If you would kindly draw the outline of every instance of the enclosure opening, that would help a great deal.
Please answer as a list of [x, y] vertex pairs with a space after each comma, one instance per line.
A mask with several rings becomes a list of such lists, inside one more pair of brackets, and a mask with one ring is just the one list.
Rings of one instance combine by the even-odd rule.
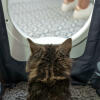
[[61, 44], [65, 40], [70, 37], [72, 38], [72, 49], [70, 55], [71, 58], [75, 58], [80, 57], [83, 53], [85, 49], [86, 43], [87, 38], [90, 24], [91, 21], [92, 11], [91, 14], [88, 19], [79, 19], [77, 20], [73, 18], [73, 12], [75, 11], [64, 12], [61, 10], [61, 6], [63, 2], [63, 0], [16, 0], [12, 0], [6, 1], [8, 0], [3, 0], [4, 12], [6, 23], [10, 47], [10, 52], [12, 57], [17, 60], [22, 61], [26, 61], [29, 57], [30, 53], [31, 54], [29, 45], [27, 39], [28, 38], [30, 38], [33, 42], [41, 44]]

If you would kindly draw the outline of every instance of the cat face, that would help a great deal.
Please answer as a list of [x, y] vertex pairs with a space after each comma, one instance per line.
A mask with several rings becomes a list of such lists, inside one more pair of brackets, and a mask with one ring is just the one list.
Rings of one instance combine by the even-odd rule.
[[69, 58], [69, 54], [71, 50], [72, 46], [72, 40], [70, 38], [68, 39], [63, 43], [59, 45], [41, 45], [33, 43], [29, 38], [28, 40], [30, 47], [31, 51], [31, 55], [28, 62], [27, 61], [26, 72], [29, 72], [29, 81], [33, 80], [37, 82], [39, 81], [42, 82], [47, 83], [51, 82], [55, 80], [62, 80], [66, 79], [70, 77], [71, 65], [71, 59]]

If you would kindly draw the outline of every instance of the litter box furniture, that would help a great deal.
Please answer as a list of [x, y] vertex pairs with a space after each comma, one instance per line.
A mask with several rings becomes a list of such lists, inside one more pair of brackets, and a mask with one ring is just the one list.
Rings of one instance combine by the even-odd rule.
[[[6, 81], [4, 82], [14, 82], [27, 81], [27, 74], [25, 73], [25, 69], [26, 61], [28, 58], [30, 54], [29, 43], [28, 45], [27, 39], [26, 41], [27, 36], [24, 36], [23, 32], [13, 23], [9, 15], [8, 6], [8, 0], [1, 0], [0, 3], [0, 62], [0, 70], [3, 76], [2, 79]], [[97, 59], [100, 53], [100, 51], [99, 46], [100, 48], [99, 42], [100, 22], [98, 21], [100, 18], [100, 0], [96, 0], [91, 26], [89, 32], [89, 37], [88, 34], [88, 30], [90, 25], [91, 19], [91, 15], [88, 20], [84, 26], [79, 32], [72, 36], [73, 43], [73, 47], [71, 53], [71, 57], [74, 58], [80, 57], [80, 59], [74, 63], [74, 65], [72, 68], [72, 79], [77, 80], [75, 81], [80, 81], [80, 85], [82, 83], [86, 85], [89, 79], [93, 74], [95, 71], [97, 67]], [[43, 38], [35, 39], [32, 41], [39, 43], [44, 43]], [[50, 38], [52, 37], [48, 37], [44, 39], [48, 40], [51, 39], [50, 41], [46, 41], [45, 44], [48, 43], [49, 43], [56, 37]], [[58, 38], [58, 40], [61, 39], [61, 41], [57, 41], [60, 43], [64, 41], [66, 39], [62, 38]], [[88, 57], [87, 54], [91, 54], [92, 50], [93, 50], [94, 53]], [[90, 45], [93, 46], [91, 49], [89, 49]], [[90, 64], [94, 64], [94, 66], [89, 66]], [[52, 44], [56, 44], [54, 40]], [[96, 43], [94, 44], [93, 45], [93, 40]], [[85, 53], [83, 55], [83, 53], [85, 49]], [[87, 41], [87, 45], [86, 44], [86, 39]], [[3, 4], [3, 8], [2, 10], [2, 6]], [[3, 16], [3, 12], [4, 10], [4, 14]], [[88, 40], [87, 40], [87, 36], [88, 36]], [[6, 21], [6, 26], [5, 24]], [[92, 40], [91, 38], [92, 35]], [[9, 44], [8, 42], [9, 39]], [[86, 50], [85, 48], [86, 45]], [[86, 52], [89, 51], [88, 53]], [[86, 58], [88, 59], [83, 59]], [[77, 66], [79, 67], [74, 67]], [[99, 59], [98, 60], [99, 62]]]

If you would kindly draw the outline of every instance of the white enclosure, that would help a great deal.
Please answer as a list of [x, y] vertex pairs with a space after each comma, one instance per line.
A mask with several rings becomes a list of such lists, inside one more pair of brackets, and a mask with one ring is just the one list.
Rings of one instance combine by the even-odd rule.
[[[9, 41], [10, 47], [11, 56], [15, 59], [19, 61], [26, 61], [29, 57], [31, 52], [30, 51], [29, 45], [27, 39], [28, 38], [29, 38], [31, 37], [29, 37], [25, 35], [24, 36], [23, 30], [22, 32], [19, 28], [13, 21], [10, 17], [9, 15], [8, 4], [8, 0], [2, 0], [3, 8], [5, 17], [6, 25], [7, 28]], [[87, 35], [88, 37], [88, 32], [91, 20], [91, 18], [92, 12], [90, 16], [83, 27], [76, 33], [71, 37], [73, 41], [73, 47], [70, 55], [72, 59], [73, 58], [76, 58], [82, 55], [84, 51], [86, 43]], [[41, 38], [36, 38], [38, 39], [34, 38], [36, 39], [31, 38], [33, 41], [40, 44], [61, 44], [65, 39], [66, 41], [66, 38], [58, 37], [43, 37]]]

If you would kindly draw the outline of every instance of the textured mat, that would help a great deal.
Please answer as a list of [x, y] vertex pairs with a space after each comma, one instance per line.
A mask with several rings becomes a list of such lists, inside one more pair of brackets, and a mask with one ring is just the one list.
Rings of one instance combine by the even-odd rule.
[[[100, 100], [100, 97], [98, 97], [94, 89], [93, 89], [89, 86], [72, 86], [71, 89], [72, 96], [72, 100]], [[7, 89], [5, 94], [3, 98], [3, 100], [26, 100], [27, 94], [28, 94], [27, 91], [27, 83], [22, 82], [22, 83], [17, 84], [17, 86], [15, 88], [11, 89]]]

